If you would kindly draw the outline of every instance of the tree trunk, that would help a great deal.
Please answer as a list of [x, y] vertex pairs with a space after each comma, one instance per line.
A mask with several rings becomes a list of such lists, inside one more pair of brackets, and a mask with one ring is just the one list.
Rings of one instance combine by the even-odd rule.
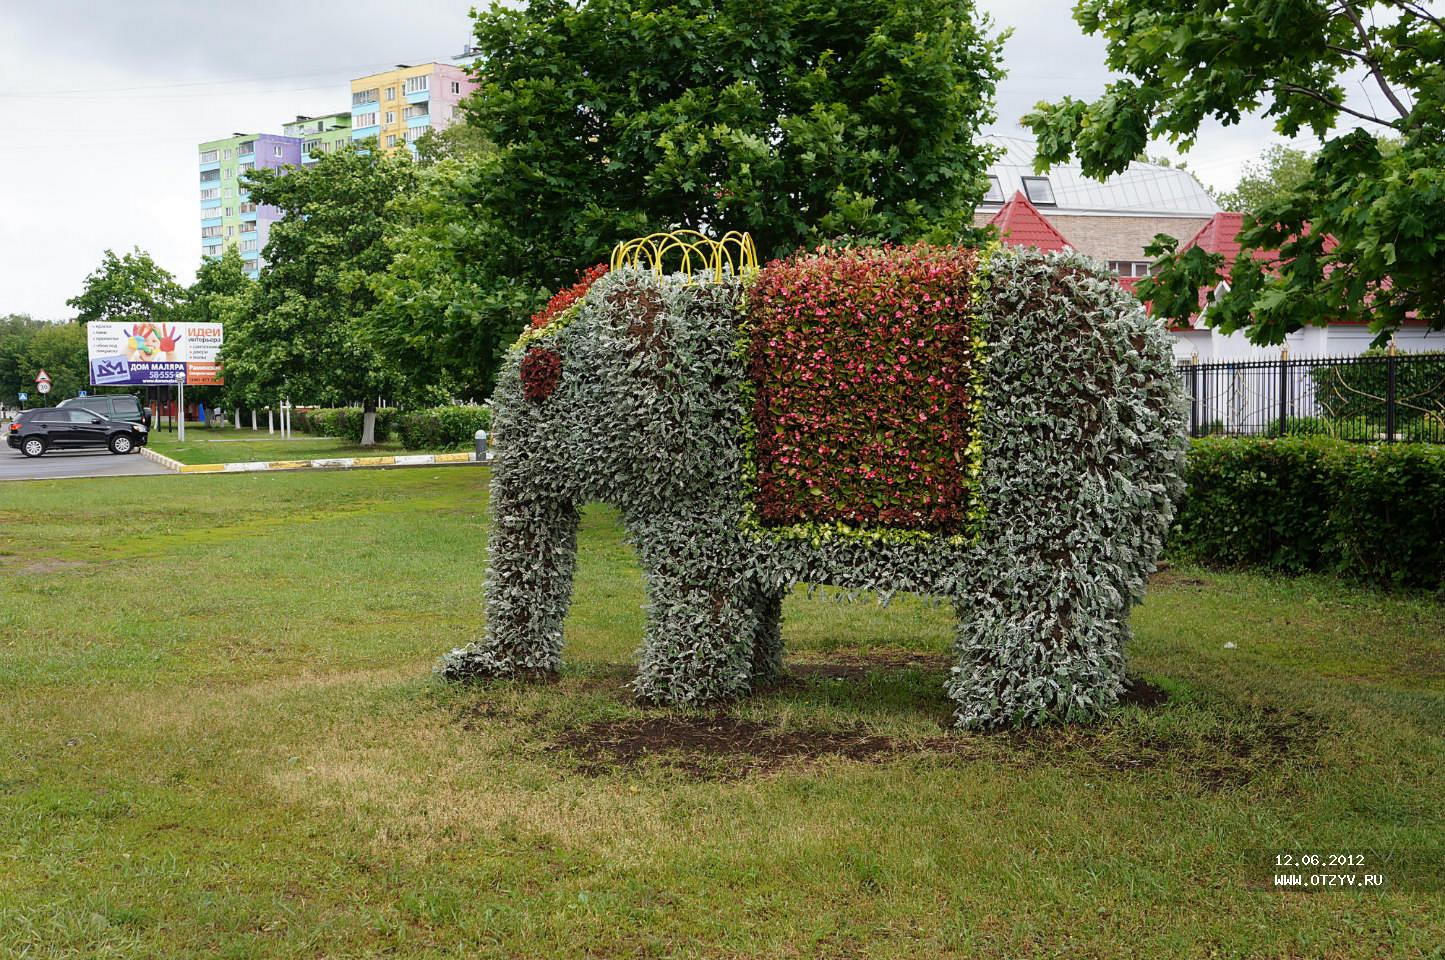
[[377, 405], [375, 397], [369, 397], [365, 400], [364, 407], [363, 426], [361, 440], [361, 447], [375, 447], [375, 429]]

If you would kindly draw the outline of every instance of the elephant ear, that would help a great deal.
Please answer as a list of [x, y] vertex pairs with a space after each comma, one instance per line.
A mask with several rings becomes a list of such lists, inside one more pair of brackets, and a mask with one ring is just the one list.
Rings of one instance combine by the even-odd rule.
[[670, 325], [660, 279], [651, 275], [636, 275], [610, 285], [602, 297], [602, 306], [622, 344], [629, 376], [650, 385], [657, 391], [663, 391], [669, 383], [666, 373], [673, 356]]

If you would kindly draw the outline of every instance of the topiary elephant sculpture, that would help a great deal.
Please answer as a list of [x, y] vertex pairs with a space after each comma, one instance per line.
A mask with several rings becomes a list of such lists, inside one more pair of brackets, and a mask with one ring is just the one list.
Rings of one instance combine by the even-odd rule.
[[850, 592], [914, 592], [944, 598], [957, 609], [956, 664], [945, 687], [964, 727], [1094, 718], [1114, 703], [1122, 689], [1129, 609], [1142, 597], [1171, 520], [1184, 457], [1183, 407], [1167, 332], [1093, 262], [1075, 254], [919, 246], [802, 254], [738, 276], [724, 270], [702, 278], [626, 266], [599, 277], [578, 301], [522, 337], [509, 356], [494, 398], [495, 459], [484, 638], [443, 658], [441, 672], [453, 678], [524, 677], [558, 672], [574, 568], [579, 504], [600, 500], [617, 506], [646, 573], [647, 621], [634, 688], [641, 699], [668, 704], [701, 704], [744, 695], [782, 671], [781, 602], [794, 583], [831, 584]]

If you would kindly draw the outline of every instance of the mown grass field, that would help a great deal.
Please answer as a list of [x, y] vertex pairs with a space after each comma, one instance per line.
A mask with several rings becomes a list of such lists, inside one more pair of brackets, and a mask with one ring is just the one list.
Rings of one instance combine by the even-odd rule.
[[636, 707], [623, 688], [642, 625], [642, 578], [609, 509], [586, 511], [565, 678], [545, 687], [445, 688], [429, 675], [436, 655], [480, 631], [487, 472], [470, 468], [15, 483], [0, 492], [0, 957], [697, 956], [701, 957], [1440, 956], [1445, 938], [1445, 892], [1426, 883], [1382, 892], [1274, 893], [1262, 887], [1264, 850], [1440, 849], [1445, 758], [1445, 607], [1428, 597], [1387, 597], [1330, 582], [1170, 570], [1135, 616], [1132, 671], [1167, 694], [1166, 702], [1125, 707], [1101, 727], [983, 735], [947, 732], [942, 687], [951, 626], [944, 610], [914, 602], [846, 605], [796, 594], [785, 608], [793, 681], [717, 714], [678, 715]]
[[150, 433], [149, 446], [158, 452], [186, 464], [203, 464], [237, 462], [291, 460], [390, 455], [425, 451], [404, 451], [398, 441], [390, 441], [366, 449], [341, 438], [326, 438], [297, 434], [288, 439], [264, 430], [255, 431], [230, 428], [213, 430], [200, 425], [187, 424], [186, 442], [180, 442], [174, 432], [158, 429]]

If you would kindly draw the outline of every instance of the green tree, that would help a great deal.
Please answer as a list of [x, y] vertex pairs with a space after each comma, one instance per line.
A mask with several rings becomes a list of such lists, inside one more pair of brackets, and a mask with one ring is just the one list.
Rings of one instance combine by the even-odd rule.
[[179, 320], [194, 323], [226, 323], [235, 318], [249, 306], [257, 283], [248, 276], [239, 251], [232, 245], [225, 249], [220, 257], [206, 257], [197, 271], [196, 279], [187, 290], [175, 314]]
[[35, 389], [34, 378], [42, 368], [51, 376], [52, 388], [49, 399], [69, 397], [88, 387], [89, 376], [85, 329], [79, 322], [54, 323], [36, 320], [26, 315], [10, 315], [0, 319], [0, 403], [13, 408], [18, 402], [18, 392], [30, 394], [29, 406], [45, 402]]
[[[985, 191], [989, 150], [976, 134], [991, 118], [1000, 44], [970, 0], [840, 0], [830, 5], [794, 0], [758, 4], [739, 0], [582, 0], [538, 0], [519, 10], [496, 5], [476, 14], [479, 89], [466, 103], [466, 122], [496, 146], [442, 172], [406, 216], [398, 254], [378, 339], [431, 355], [430, 368], [480, 370], [484, 385], [497, 365], [499, 352], [551, 292], [575, 281], [578, 271], [606, 259], [614, 243], [654, 231], [688, 226], [710, 232], [749, 231], [764, 258], [825, 240], [849, 237], [902, 242], [924, 237], [955, 238], [971, 229], [973, 207]], [[445, 296], [431, 286], [437, 277], [448, 278]]]
[[[1243, 249], [1231, 268], [1231, 284], [1208, 312], [1209, 322], [1226, 331], [1245, 329], [1257, 343], [1276, 343], [1292, 330], [1342, 319], [1365, 322], [1383, 340], [1412, 314], [1445, 328], [1445, 274], [1438, 265], [1445, 250], [1445, 90], [1440, 65], [1445, 59], [1445, 21], [1417, 0], [1219, 0], [1191, 5], [1165, 0], [1080, 0], [1074, 14], [1086, 33], [1105, 36], [1108, 66], [1123, 75], [1092, 103], [1069, 98], [1040, 105], [1022, 121], [1038, 136], [1041, 167], [1076, 156], [1086, 175], [1115, 174], [1143, 154], [1151, 138], [1166, 138], [1188, 150], [1206, 119], [1233, 122], [1260, 108], [1286, 138], [1307, 131], [1324, 141], [1305, 180], [1275, 196], [1261, 196], [1239, 236]], [[1156, 273], [1137, 289], [1161, 315], [1179, 320], [1198, 310], [1197, 290], [1215, 283], [1223, 258], [1194, 248], [1178, 254], [1175, 241], [1160, 235], [1149, 252], [1161, 258]], [[1373, 107], [1365, 110], [1344, 101], [1357, 71], [1363, 74]], [[1257, 261], [1255, 251], [1278, 251], [1278, 256]]]
[[250, 407], [287, 399], [333, 406], [362, 400], [368, 413], [363, 443], [370, 446], [378, 394], [396, 395], [402, 385], [395, 363], [363, 337], [360, 322], [376, 305], [368, 278], [385, 270], [391, 256], [383, 240], [383, 218], [390, 200], [410, 189], [416, 173], [409, 159], [380, 151], [373, 142], [369, 150], [329, 153], [303, 169], [253, 171], [246, 180], [252, 201], [280, 208], [283, 217], [272, 225], [263, 255], [265, 263], [248, 309], [230, 319], [222, 354], [231, 397]]
[[1313, 152], [1274, 143], [1264, 151], [1258, 160], [1245, 164], [1238, 182], [1233, 190], [1220, 194], [1217, 200], [1227, 210], [1251, 213], [1277, 202], [1306, 186], [1313, 174], [1314, 156]]
[[127, 322], [167, 320], [176, 306], [182, 301], [184, 290], [175, 280], [173, 275], [158, 265], [149, 254], [138, 248], [119, 257], [111, 249], [105, 249], [100, 267], [87, 276], [81, 293], [67, 300], [67, 305], [77, 310], [77, 320], [83, 324], [93, 321]]

